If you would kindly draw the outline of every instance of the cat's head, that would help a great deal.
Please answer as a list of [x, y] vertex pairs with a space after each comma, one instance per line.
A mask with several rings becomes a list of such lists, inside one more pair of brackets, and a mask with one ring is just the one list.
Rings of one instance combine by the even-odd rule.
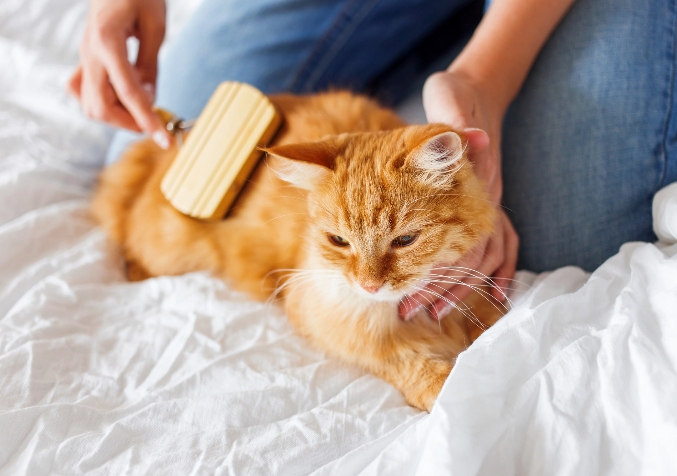
[[351, 290], [365, 298], [386, 301], [396, 301], [420, 287], [434, 266], [440, 263], [451, 264], [492, 231], [495, 210], [481, 184], [475, 176], [465, 154], [465, 137], [440, 123], [424, 126], [411, 126], [389, 131], [338, 135], [318, 142], [282, 145], [270, 148], [273, 168], [281, 178], [297, 187], [308, 190], [310, 218], [307, 240], [311, 257], [322, 268], [337, 271]]

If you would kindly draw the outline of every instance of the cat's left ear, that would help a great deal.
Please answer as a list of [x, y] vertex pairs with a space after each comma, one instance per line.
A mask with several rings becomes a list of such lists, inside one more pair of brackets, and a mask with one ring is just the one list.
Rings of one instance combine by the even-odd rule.
[[281, 145], [262, 150], [275, 157], [272, 168], [281, 179], [290, 183], [297, 187], [309, 190], [314, 189], [318, 185], [328, 179], [335, 164], [335, 159], [338, 152], [336, 145], [330, 141]]
[[454, 173], [459, 170], [463, 163], [465, 148], [464, 142], [458, 134], [452, 131], [446, 131], [435, 135], [427, 139], [412, 151], [409, 157], [409, 163], [413, 165], [419, 172], [422, 179], [429, 184], [442, 186], [447, 183]]

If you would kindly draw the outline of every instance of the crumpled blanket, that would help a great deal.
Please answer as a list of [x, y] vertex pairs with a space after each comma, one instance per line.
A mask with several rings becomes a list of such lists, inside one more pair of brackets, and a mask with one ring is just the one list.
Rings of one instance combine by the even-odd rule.
[[508, 475], [677, 475], [677, 281], [677, 182], [661, 190], [654, 199], [654, 228], [661, 241], [655, 244], [628, 243], [591, 275], [571, 266], [537, 276], [520, 273], [518, 279], [532, 287], [518, 294], [512, 310], [460, 356], [430, 416], [414, 424], [398, 436], [380, 438], [370, 449], [352, 453], [324, 469], [317, 474]]
[[[591, 276], [571, 267], [540, 275], [519, 273], [512, 311], [461, 355], [430, 416], [406, 405], [401, 395], [384, 381], [324, 356], [296, 335], [276, 306], [251, 302], [204, 272], [127, 283], [118, 251], [95, 225], [87, 208], [112, 131], [85, 119], [62, 87], [77, 60], [77, 47], [86, 12], [87, 0], [8, 0], [0, 4], [0, 474], [366, 474], [460, 474], [665, 475], [677, 473], [677, 247], [677, 186], [665, 188], [654, 201], [655, 226], [660, 244], [629, 243]], [[169, 2], [170, 37], [198, 2]]]

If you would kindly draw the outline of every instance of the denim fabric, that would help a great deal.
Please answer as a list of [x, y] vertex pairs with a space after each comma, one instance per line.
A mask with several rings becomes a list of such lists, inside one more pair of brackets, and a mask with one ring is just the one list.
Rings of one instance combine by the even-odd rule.
[[[656, 190], [677, 179], [677, 108], [672, 107], [675, 101], [675, 0], [578, 0], [544, 47], [505, 121], [503, 146], [504, 202], [521, 238], [519, 268], [541, 271], [572, 264], [592, 271], [627, 241], [655, 239], [651, 226], [651, 200]], [[469, 1], [463, 0], [258, 0], [254, 2], [205, 0], [161, 61], [158, 88], [158, 104], [188, 118], [197, 116], [219, 81], [236, 80], [251, 83], [267, 93], [280, 91], [311, 92], [334, 86], [363, 91], [435, 27]], [[134, 136], [123, 132], [118, 133], [108, 153], [113, 161]], [[393, 74], [388, 86], [407, 89], [408, 78]]]
[[[378, 77], [434, 29], [471, 0], [259, 0], [248, 2], [237, 0], [205, 0], [189, 20], [160, 63], [156, 103], [182, 117], [191, 118], [198, 116], [219, 82], [230, 80], [242, 81], [253, 85], [266, 93], [286, 91], [301, 93], [327, 90], [332, 87], [363, 91]], [[115, 137], [108, 152], [107, 162], [114, 162], [125, 147], [141, 135], [120, 131]], [[408, 90], [415, 77], [400, 80], [399, 89]], [[398, 85], [388, 84], [391, 90]]]
[[521, 239], [518, 268], [543, 271], [567, 265], [576, 265], [591, 271], [616, 252], [623, 243], [636, 240], [653, 241], [651, 206], [653, 196], [658, 189], [677, 179], [677, 112], [675, 108], [675, 34], [676, 6], [674, 0], [639, 2], [635, 0], [579, 0], [554, 33], [539, 56], [519, 96], [512, 106], [504, 125], [503, 153], [504, 203]]

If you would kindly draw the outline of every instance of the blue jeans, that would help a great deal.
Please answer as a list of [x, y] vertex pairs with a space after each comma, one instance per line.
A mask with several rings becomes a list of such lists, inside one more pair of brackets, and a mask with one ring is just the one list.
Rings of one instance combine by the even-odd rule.
[[[504, 201], [521, 239], [519, 268], [541, 271], [573, 264], [592, 271], [628, 240], [655, 240], [651, 227], [651, 199], [659, 188], [677, 179], [677, 110], [675, 104], [675, 0], [654, 0], [651, 4], [634, 0], [579, 0], [546, 44], [505, 121], [503, 145]], [[423, 69], [404, 56], [469, 2], [462, 0], [261, 0], [255, 2], [205, 0], [161, 62], [157, 103], [184, 117], [196, 117], [219, 82], [234, 79], [250, 83], [268, 93], [284, 91], [303, 93], [339, 87], [382, 94], [377, 87], [386, 85], [386, 99], [397, 100]], [[112, 144], [108, 158], [117, 156], [130, 135], [120, 132]], [[436, 42], [448, 39], [443, 33]]]
[[651, 205], [654, 194], [662, 187], [677, 180], [676, 40], [677, 2], [670, 0], [639, 2], [635, 0], [579, 0], [548, 41], [533, 67], [504, 124], [503, 156], [504, 204], [521, 238], [518, 268], [544, 271], [567, 265], [576, 265], [591, 271], [616, 252], [623, 243], [630, 241], [653, 241]]
[[[442, 35], [449, 41], [464, 37], [444, 29], [459, 30], [465, 25], [454, 25], [453, 16], [458, 13], [465, 20], [481, 19], [482, 1], [475, 15], [477, 0], [280, 0], [205, 0], [182, 30], [160, 62], [156, 103], [183, 118], [196, 118], [219, 83], [230, 80], [249, 83], [266, 93], [291, 92], [301, 94], [340, 88], [376, 95], [387, 103], [394, 103], [412, 89], [419, 75], [427, 69], [429, 55], [426, 38], [433, 34]], [[115, 136], [108, 153], [107, 163], [115, 161], [126, 146], [141, 135], [122, 131]], [[427, 49], [417, 55], [406, 54], [421, 45]], [[441, 52], [450, 49], [442, 45]]]

